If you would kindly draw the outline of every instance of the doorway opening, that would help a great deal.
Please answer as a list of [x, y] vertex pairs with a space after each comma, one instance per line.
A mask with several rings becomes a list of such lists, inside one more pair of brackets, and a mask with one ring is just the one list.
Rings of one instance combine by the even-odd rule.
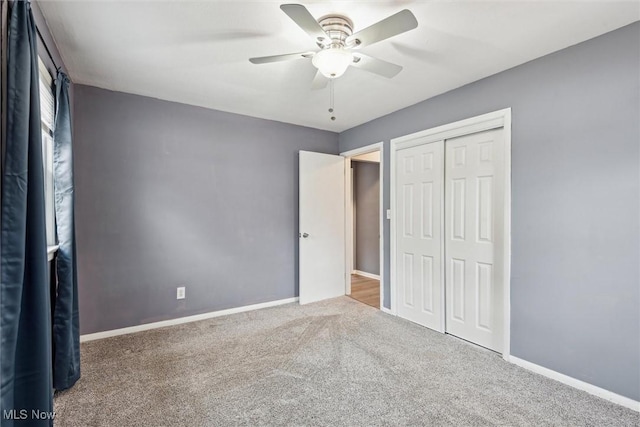
[[382, 143], [377, 143], [341, 154], [345, 157], [345, 176], [346, 190], [345, 194], [346, 256], [346, 286], [345, 293], [354, 299], [379, 309], [384, 306], [383, 279], [383, 217], [382, 198], [383, 178]]

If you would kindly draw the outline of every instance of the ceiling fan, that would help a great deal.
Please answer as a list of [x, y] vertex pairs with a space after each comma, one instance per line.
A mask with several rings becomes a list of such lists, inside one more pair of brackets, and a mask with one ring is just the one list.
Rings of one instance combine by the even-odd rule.
[[360, 53], [359, 49], [400, 34], [416, 28], [418, 23], [411, 11], [405, 9], [355, 33], [353, 31], [353, 22], [346, 16], [334, 14], [328, 15], [316, 20], [303, 5], [295, 4], [284, 4], [279, 7], [315, 41], [320, 50], [254, 58], [249, 59], [252, 64], [260, 64], [300, 59], [311, 59], [312, 63], [318, 70], [312, 84], [313, 89], [325, 87], [329, 79], [341, 77], [350, 65], [391, 79], [402, 70], [401, 66]]

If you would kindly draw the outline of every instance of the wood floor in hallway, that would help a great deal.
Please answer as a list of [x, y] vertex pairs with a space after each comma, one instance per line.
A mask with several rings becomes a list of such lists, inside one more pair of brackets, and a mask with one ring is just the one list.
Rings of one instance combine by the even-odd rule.
[[376, 308], [380, 308], [380, 284], [379, 280], [369, 278], [355, 274], [351, 274], [351, 298]]

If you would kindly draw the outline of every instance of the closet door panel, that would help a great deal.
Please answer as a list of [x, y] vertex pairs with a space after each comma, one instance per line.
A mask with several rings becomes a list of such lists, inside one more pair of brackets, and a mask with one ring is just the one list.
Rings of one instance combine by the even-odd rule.
[[427, 327], [444, 332], [444, 316], [442, 310], [442, 304], [444, 287], [443, 274], [441, 270], [443, 250], [442, 220], [444, 180], [444, 141], [439, 141], [397, 151], [396, 161], [396, 209], [398, 221], [396, 237], [397, 247], [396, 256], [397, 312], [399, 316]]
[[501, 352], [503, 343], [503, 303], [504, 281], [501, 275], [504, 252], [502, 235], [504, 192], [504, 130], [496, 129], [447, 140], [445, 144], [445, 220], [444, 244], [445, 248], [446, 318], [446, 332], [490, 349]]

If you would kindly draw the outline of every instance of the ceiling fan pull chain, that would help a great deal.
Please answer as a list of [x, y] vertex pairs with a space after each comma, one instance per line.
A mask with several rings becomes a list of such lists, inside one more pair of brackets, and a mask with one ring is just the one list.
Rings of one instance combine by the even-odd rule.
[[333, 121], [337, 118], [332, 114], [334, 111], [334, 79], [330, 79], [329, 81], [330, 101], [330, 105], [328, 110], [331, 114], [330, 119]]

